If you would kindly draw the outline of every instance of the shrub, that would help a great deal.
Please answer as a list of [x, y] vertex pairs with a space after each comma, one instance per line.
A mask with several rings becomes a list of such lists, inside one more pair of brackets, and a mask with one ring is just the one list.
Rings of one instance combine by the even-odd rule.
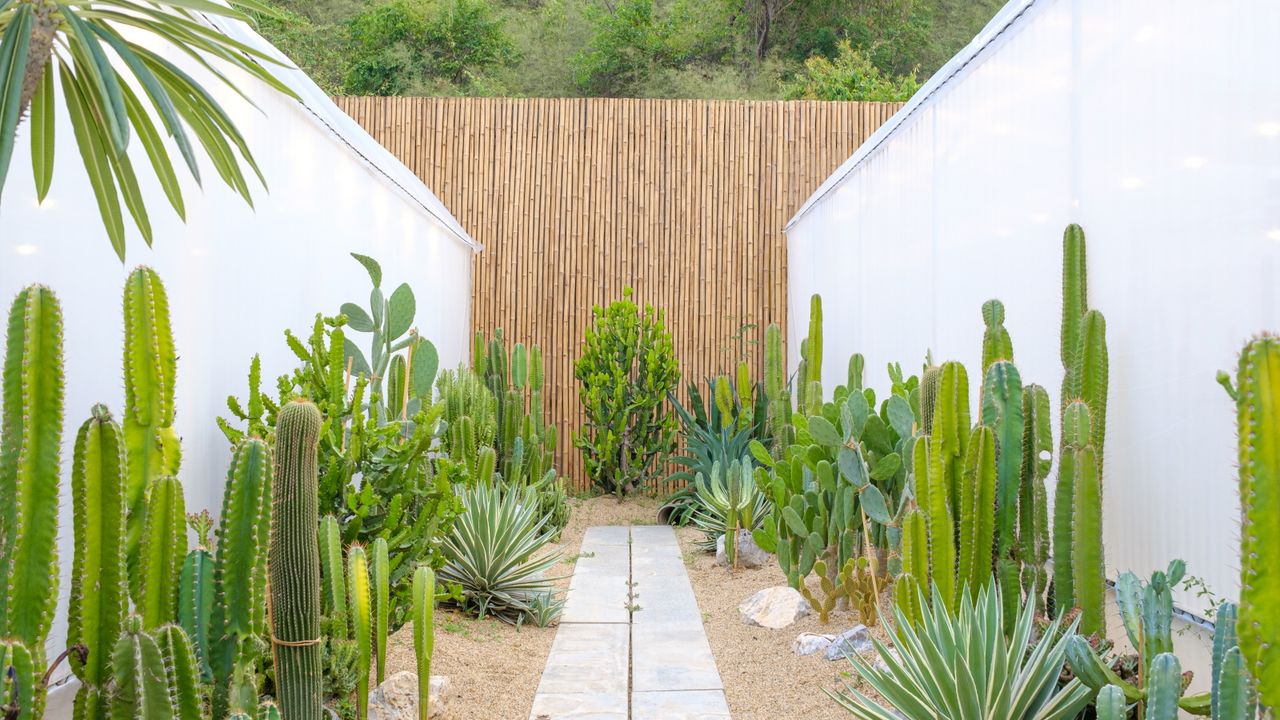
[[664, 313], [646, 305], [642, 313], [631, 299], [633, 290], [626, 288], [623, 299], [606, 308], [595, 306], [592, 326], [587, 329], [582, 354], [575, 365], [575, 376], [580, 384], [579, 394], [586, 418], [575, 444], [581, 449], [589, 475], [595, 486], [620, 498], [650, 479], [674, 447], [675, 421], [664, 402], [680, 378], [671, 337], [665, 328]]
[[834, 60], [816, 54], [805, 62], [803, 71], [784, 90], [785, 99], [793, 100], [874, 101], [883, 102], [900, 102], [909, 99], [921, 85], [914, 73], [896, 78], [883, 72], [865, 55], [845, 41], [840, 44]]

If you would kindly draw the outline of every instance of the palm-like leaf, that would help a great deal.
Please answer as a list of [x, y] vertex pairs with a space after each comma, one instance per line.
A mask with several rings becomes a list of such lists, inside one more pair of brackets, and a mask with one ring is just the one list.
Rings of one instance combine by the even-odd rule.
[[[895, 635], [896, 655], [876, 639], [875, 646], [887, 669], [876, 668], [856, 655], [849, 657], [857, 672], [888, 704], [881, 704], [848, 684], [844, 693], [829, 693], [840, 705], [862, 720], [896, 720], [901, 717], [946, 720], [1067, 720], [1076, 716], [1088, 703], [1093, 692], [1075, 679], [1058, 689], [1058, 679], [1065, 662], [1067, 640], [1075, 634], [1075, 623], [1064, 630], [1060, 621], [1051, 623], [1034, 643], [1034, 603], [1023, 605], [1009, 637], [1004, 636], [999, 586], [992, 582], [974, 599], [967, 592], [957, 615], [949, 615], [936, 590], [933, 605], [916, 628], [895, 607]], [[921, 607], [929, 607], [921, 597]]]
[[551, 539], [556, 531], [547, 527], [547, 516], [539, 518], [539, 502], [536, 489], [529, 487], [504, 489], [486, 483], [459, 490], [459, 496], [466, 511], [457, 519], [443, 546], [446, 564], [439, 574], [441, 581], [461, 585], [464, 601], [482, 616], [488, 614], [513, 623], [534, 612], [539, 598], [552, 590], [552, 580], [543, 574], [561, 560], [559, 552], [533, 558]]
[[257, 0], [230, 0], [230, 6], [209, 0], [0, 0], [0, 194], [4, 189], [20, 122], [29, 116], [33, 171], [39, 200], [44, 200], [52, 183], [58, 86], [111, 244], [123, 262], [125, 254], [125, 209], [148, 245], [153, 235], [135, 171], [127, 152], [133, 136], [142, 144], [150, 165], [175, 212], [185, 220], [185, 205], [169, 154], [155, 120], [172, 141], [198, 184], [203, 180], [194, 149], [198, 142], [221, 178], [252, 206], [252, 196], [241, 166], [247, 165], [265, 187], [263, 177], [242, 135], [217, 101], [191, 76], [143, 44], [158, 42], [176, 47], [221, 82], [247, 98], [221, 70], [235, 67], [292, 98], [297, 96], [267, 69], [275, 59], [227, 36], [205, 22], [203, 15], [247, 21], [244, 11], [272, 12]]

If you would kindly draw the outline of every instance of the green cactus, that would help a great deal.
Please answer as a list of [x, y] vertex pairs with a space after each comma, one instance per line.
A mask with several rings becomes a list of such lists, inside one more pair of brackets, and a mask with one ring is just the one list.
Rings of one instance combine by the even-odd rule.
[[1090, 447], [1091, 419], [1088, 407], [1084, 402], [1076, 401], [1068, 404], [1063, 413], [1063, 427], [1059, 468], [1055, 494], [1053, 530], [1053, 555], [1055, 559], [1053, 570], [1054, 598], [1056, 608], [1064, 611], [1076, 607], [1076, 601], [1071, 560], [1076, 537], [1074, 525], [1075, 502], [1074, 479], [1077, 473], [1075, 469], [1077, 457], [1084, 448]]
[[915, 443], [913, 464], [917, 486], [928, 529], [930, 561], [929, 583], [952, 613], [957, 606], [959, 583], [956, 566], [955, 527], [946, 472], [941, 453], [929, 436], [921, 436]]
[[[1064, 232], [1063, 251], [1062, 311], [1060, 357], [1064, 371], [1069, 373], [1075, 361], [1075, 357], [1079, 344], [1079, 333], [1082, 319], [1088, 308], [1085, 236], [1081, 227], [1071, 223]], [[1065, 408], [1072, 399], [1064, 382], [1061, 408]]]
[[1158, 655], [1152, 661], [1147, 680], [1148, 693], [1147, 691], [1145, 720], [1175, 720], [1178, 716], [1178, 700], [1182, 693], [1182, 676], [1179, 661], [1175, 655], [1166, 652]]
[[933, 423], [939, 385], [941, 377], [941, 367], [934, 365], [929, 365], [924, 368], [918, 390], [922, 433], [926, 435], [932, 434]]
[[914, 625], [918, 625], [922, 621], [924, 609], [921, 605], [929, 594], [929, 549], [925, 518], [918, 509], [912, 509], [905, 514], [902, 521], [902, 571], [898, 576], [894, 584], [895, 603], [906, 619]]
[[1069, 405], [1064, 415], [1063, 452], [1060, 463], [1054, 522], [1054, 563], [1055, 606], [1062, 610], [1079, 606], [1082, 611], [1080, 632], [1103, 635], [1105, 631], [1104, 610], [1105, 572], [1102, 542], [1101, 483], [1095, 449], [1092, 443], [1092, 414], [1085, 402], [1077, 401]]
[[321, 697], [322, 681], [320, 635], [320, 561], [318, 545], [317, 449], [322, 420], [319, 410], [309, 402], [294, 400], [282, 408], [277, 419], [277, 446], [272, 508], [272, 529], [269, 552], [270, 587], [277, 694], [283, 715], [291, 720], [319, 720], [322, 714]]
[[1005, 311], [1002, 303], [997, 299], [992, 299], [983, 304], [982, 311], [985, 327], [982, 346], [983, 350], [982, 368], [985, 374], [992, 364], [998, 360], [1013, 361], [1013, 349], [1010, 336], [1003, 324]]
[[1045, 483], [1052, 466], [1053, 439], [1048, 394], [1040, 385], [1030, 384], [1023, 387], [1023, 409], [1022, 466], [1020, 470], [1018, 502], [1018, 556], [1022, 569], [1022, 592], [1028, 597], [1034, 596], [1038, 608], [1042, 613], [1045, 608], [1045, 592], [1048, 587], [1046, 565], [1049, 555], [1048, 514], [1047, 494]]
[[374, 612], [373, 629], [375, 648], [377, 684], [384, 682], [387, 660], [387, 644], [390, 603], [390, 565], [387, 542], [382, 538], [376, 538], [372, 546], [373, 558], [370, 570], [373, 587], [373, 608]]
[[1098, 310], [1088, 310], [1083, 317], [1080, 332], [1080, 344], [1075, 357], [1075, 362], [1066, 379], [1072, 399], [1081, 399], [1088, 405], [1091, 416], [1091, 443], [1095, 449], [1100, 477], [1102, 470], [1102, 454], [1104, 446], [1108, 380], [1108, 357], [1105, 318]]
[[151, 630], [174, 621], [176, 617], [179, 582], [187, 550], [186, 516], [183, 488], [175, 476], [161, 476], [154, 479], [148, 491], [143, 536], [139, 552], [141, 576], [136, 580], [138, 587], [136, 594], [145, 629]]
[[414, 575], [413, 588], [412, 628], [417, 669], [419, 694], [419, 720], [428, 720], [429, 714], [431, 660], [434, 644], [435, 575], [431, 568], [425, 565], [417, 568]]
[[[62, 313], [54, 293], [43, 286], [35, 285], [23, 289], [13, 301], [9, 317], [3, 375], [3, 418], [0, 427], [0, 580], [0, 637], [25, 645], [35, 666], [43, 668], [45, 641], [52, 623], [57, 596], [56, 540], [59, 497], [59, 473], [63, 407]], [[29, 688], [37, 710], [43, 706], [43, 688]], [[22, 657], [22, 651], [12, 647], [6, 653]]]
[[1215, 629], [1212, 656], [1212, 675], [1210, 713], [1213, 720], [1252, 720], [1257, 717], [1256, 699], [1251, 678], [1246, 668], [1243, 654], [1240, 648], [1237, 628], [1238, 608], [1235, 604], [1227, 602], [1219, 606], [1214, 618]]
[[154, 639], [143, 630], [142, 619], [135, 615], [126, 620], [125, 630], [118, 640], [111, 658], [111, 665], [115, 683], [111, 701], [111, 720], [172, 720], [176, 718], [172, 695], [167, 681], [168, 677], [161, 649]]
[[257, 660], [261, 640], [270, 636], [260, 613], [267, 602], [265, 591], [266, 575], [265, 571], [272, 517], [272, 452], [263, 440], [251, 438], [236, 445], [225, 486], [214, 566], [215, 600], [211, 628], [210, 660], [215, 677], [214, 700], [214, 717], [224, 716], [234, 703], [244, 707], [246, 697], [256, 698], [258, 693], [253, 667]]
[[[6, 670], [0, 673], [0, 697], [6, 709], [6, 720], [38, 720], [43, 717], [44, 688], [36, 667], [42, 667], [28, 647], [20, 642], [0, 640], [0, 667]], [[77, 696], [76, 702], [77, 714], [82, 704], [88, 708], [96, 708], [101, 701], [100, 691], [93, 689]]]
[[[1024, 392], [1019, 373], [1011, 361], [995, 360], [987, 366], [982, 393], [982, 423], [993, 431], [996, 444], [996, 485], [995, 498], [996, 520], [996, 575], [1001, 585], [1001, 596], [1005, 606], [1005, 623], [1013, 623], [1021, 597], [1021, 566], [1018, 555], [1019, 499], [1022, 481], [1025, 424], [1024, 407]], [[1012, 632], [1012, 625], [1006, 625], [1006, 631]]]
[[[153, 269], [138, 266], [126, 281], [123, 301], [125, 334], [124, 357], [125, 410], [122, 422], [128, 456], [128, 522], [127, 557], [131, 577], [141, 577], [139, 549], [146, 521], [147, 493], [158, 476], [177, 475], [181, 458], [179, 439], [173, 427], [176, 356], [170, 323], [169, 305], [165, 288]], [[143, 605], [139, 583], [132, 583], [131, 589], [135, 603]]]
[[1097, 720], [1127, 720], [1128, 714], [1128, 706], [1127, 701], [1121, 688], [1114, 685], [1107, 685], [1099, 691], [1095, 703]]
[[1274, 599], [1280, 596], [1280, 575], [1273, 569], [1280, 541], [1280, 526], [1275, 522], [1280, 513], [1280, 421], [1280, 338], [1265, 335], [1252, 339], [1241, 352], [1237, 374], [1238, 395], [1239, 491], [1242, 509], [1241, 522], [1241, 588], [1239, 614], [1239, 645], [1249, 668], [1255, 677], [1262, 703], [1269, 707], [1280, 706], [1280, 609]]
[[82, 645], [90, 651], [82, 663], [74, 652], [71, 656], [72, 669], [82, 683], [77, 698], [77, 720], [95, 720], [108, 716], [107, 696], [103, 692], [110, 678], [108, 660], [122, 629], [129, 603], [125, 583], [124, 532], [125, 516], [125, 459], [123, 433], [104, 404], [93, 406], [92, 417], [81, 426], [76, 438], [72, 475], [72, 492], [75, 546], [72, 571], [69, 611], [68, 646]]
[[328, 622], [328, 636], [336, 638], [346, 638], [349, 634], [347, 618], [347, 604], [342, 544], [338, 522], [332, 515], [326, 515], [320, 522], [318, 537], [322, 566], [322, 579], [324, 586], [324, 601], [323, 606]]
[[196, 655], [201, 678], [204, 683], [213, 683], [213, 673], [211, 661], [212, 639], [210, 635], [214, 604], [216, 597], [214, 560], [206, 542], [202, 541], [198, 547], [188, 553], [183, 565], [180, 581], [177, 615], [179, 624], [188, 635]]
[[996, 478], [996, 437], [990, 428], [980, 425], [973, 429], [969, 440], [963, 475], [960, 479], [959, 532], [959, 551], [958, 580], [961, 587], [967, 588], [970, 597], [975, 599], [991, 578], [991, 564], [995, 538]]
[[806, 339], [805, 347], [806, 373], [802, 377], [805, 395], [802, 405], [807, 415], [819, 415], [823, 394], [822, 388], [823, 346], [822, 326], [823, 320], [821, 296], [814, 293], [810, 302], [809, 333]]
[[771, 323], [765, 330], [765, 389], [768, 400], [768, 434], [771, 440], [771, 451], [780, 454], [795, 439], [791, 424], [791, 416], [792, 410], [782, 350], [782, 341], [780, 327]]
[[281, 714], [278, 706], [274, 702], [268, 701], [261, 704], [258, 709], [256, 716], [256, 720], [281, 720]]
[[371, 663], [372, 611], [371, 591], [367, 556], [363, 547], [353, 544], [348, 551], [348, 575], [349, 601], [357, 654], [357, 679], [356, 716], [357, 720], [365, 720], [368, 716], [369, 677]]
[[166, 684], [172, 698], [175, 720], [201, 720], [204, 716], [199, 677], [198, 663], [193, 649], [186, 633], [178, 625], [166, 625], [157, 631], [155, 637], [164, 665]]

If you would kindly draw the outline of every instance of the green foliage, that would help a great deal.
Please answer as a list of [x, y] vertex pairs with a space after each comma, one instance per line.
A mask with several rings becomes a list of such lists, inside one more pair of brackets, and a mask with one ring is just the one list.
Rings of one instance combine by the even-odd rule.
[[1275, 599], [1280, 591], [1280, 578], [1275, 569], [1275, 560], [1280, 542], [1280, 531], [1275, 522], [1280, 502], [1277, 486], [1280, 481], [1280, 340], [1264, 334], [1248, 343], [1241, 353], [1236, 379], [1240, 397], [1235, 409], [1238, 421], [1240, 480], [1240, 646], [1249, 668], [1258, 677], [1258, 689], [1264, 704], [1272, 707], [1280, 705], [1280, 618]]
[[[0, 579], [0, 636], [12, 643], [6, 653], [20, 661], [44, 669], [44, 645], [55, 613], [58, 577], [56, 544], [63, 414], [63, 357], [61, 308], [51, 289], [34, 284], [18, 292], [9, 314], [3, 373], [3, 423], [0, 429]], [[34, 689], [34, 709], [43, 707], [43, 688]]]
[[436, 588], [434, 572], [427, 566], [420, 566], [415, 572], [413, 583], [413, 608], [412, 615], [414, 648], [419, 690], [419, 720], [428, 720], [431, 659], [434, 646], [434, 621]]
[[373, 560], [370, 569], [370, 578], [373, 585], [373, 635], [375, 646], [376, 671], [377, 683], [381, 684], [385, 678], [387, 658], [388, 617], [389, 607], [389, 561], [387, 544], [384, 538], [376, 538], [372, 547]]
[[167, 682], [168, 678], [164, 657], [155, 639], [144, 631], [142, 621], [138, 616], [131, 616], [126, 623], [124, 632], [117, 641], [111, 659], [114, 687], [111, 698], [111, 720], [150, 719], [168, 720], [175, 718], [174, 697]]
[[[226, 70], [233, 67], [293, 98], [295, 93], [273, 76], [274, 57], [231, 39], [201, 19], [201, 12], [233, 20], [248, 19], [242, 11], [264, 8], [258, 0], [236, 0], [228, 4], [161, 0], [142, 6], [128, 0], [100, 0], [90, 6], [49, 2], [0, 2], [0, 190], [5, 184], [20, 123], [29, 116], [34, 178], [38, 197], [42, 202], [52, 185], [56, 116], [63, 111], [70, 117], [73, 133], [110, 242], [123, 263], [125, 255], [125, 223], [121, 198], [142, 238], [150, 245], [154, 236], [128, 149], [132, 136], [136, 136], [172, 208], [185, 221], [183, 195], [167, 147], [154, 123], [157, 116], [198, 184], [202, 179], [192, 139], [199, 142], [223, 181], [252, 205], [252, 199], [242, 166], [247, 166], [266, 184], [239, 130], [209, 91], [166, 58], [185, 52], [201, 59], [225, 88], [239, 92]], [[66, 109], [58, 109], [59, 86]], [[138, 96], [140, 88], [151, 108]]]
[[698, 473], [695, 479], [695, 496], [698, 503], [691, 520], [704, 532], [704, 540], [696, 545], [713, 551], [720, 536], [725, 538], [725, 553], [727, 564], [736, 569], [736, 541], [739, 529], [751, 532], [759, 528], [764, 522], [771, 509], [767, 498], [756, 488], [750, 456], [744, 456], [723, 467], [718, 461], [713, 465], [709, 476]]
[[344, 90], [352, 94], [397, 95], [420, 94], [431, 87], [431, 81], [441, 81], [464, 88], [476, 81], [481, 74], [497, 66], [513, 64], [519, 57], [499, 17], [491, 5], [483, 0], [385, 0], [359, 13], [349, 23], [351, 59], [346, 72]]
[[142, 616], [144, 627], [150, 631], [177, 620], [177, 606], [179, 582], [187, 551], [187, 536], [185, 504], [182, 486], [174, 476], [161, 476], [153, 480], [147, 494], [146, 519], [140, 549], [140, 562], [136, 603]]
[[[858, 675], [880, 696], [875, 700], [849, 683], [841, 693], [828, 693], [855, 717], [865, 720], [885, 720], [896, 717], [954, 719], [973, 717], [1004, 718], [1011, 720], [1069, 720], [1086, 707], [1093, 693], [1077, 679], [1057, 687], [1069, 641], [1074, 637], [1074, 626], [1063, 628], [1061, 622], [1050, 622], [1044, 629], [1036, 628], [1034, 604], [1024, 604], [1011, 625], [1013, 633], [1005, 637], [999, 586], [988, 579], [976, 597], [966, 591], [956, 613], [947, 612], [944, 598], [935, 595], [931, 606], [917, 623], [910, 622], [899, 607], [895, 612], [896, 622], [892, 633], [896, 654], [877, 639], [872, 640], [887, 669], [877, 668], [856, 654], [848, 656]], [[922, 597], [918, 605], [928, 607]]]
[[[554, 459], [557, 441], [557, 429], [545, 422], [543, 397], [545, 378], [541, 348], [537, 346], [527, 348], [521, 343], [516, 343], [509, 353], [500, 327], [486, 343], [482, 334], [477, 334], [475, 344], [487, 346], [487, 358], [477, 366], [492, 397], [496, 418], [496, 430], [492, 443], [497, 456], [497, 469], [507, 483], [544, 483], [551, 490], [561, 486], [555, 479]], [[567, 516], [553, 518], [553, 524], [559, 530], [567, 520]]]
[[674, 447], [675, 420], [666, 407], [666, 396], [675, 388], [680, 376], [670, 335], [665, 328], [665, 313], [646, 305], [642, 313], [632, 300], [632, 289], [625, 289], [623, 299], [603, 308], [596, 305], [575, 370], [585, 422], [574, 443], [582, 452], [588, 475], [597, 488], [621, 497], [648, 481]]
[[76, 718], [94, 720], [107, 717], [108, 705], [105, 690], [110, 677], [108, 661], [122, 630], [129, 603], [125, 582], [124, 530], [125, 516], [125, 460], [123, 434], [105, 405], [93, 406], [92, 417], [81, 426], [76, 438], [72, 474], [75, 548], [72, 567], [69, 612], [68, 645], [81, 644], [90, 651], [82, 663], [73, 653], [71, 667], [82, 683], [75, 702], [82, 708]]
[[445, 543], [446, 564], [438, 573], [439, 580], [461, 586], [463, 607], [475, 611], [479, 617], [490, 615], [509, 623], [519, 622], [529, 613], [535, 597], [552, 589], [552, 580], [541, 576], [561, 560], [559, 552], [538, 553], [552, 540], [553, 532], [547, 528], [547, 517], [538, 517], [536, 490], [530, 487], [501, 488], [485, 482], [462, 489], [460, 495], [466, 511], [459, 517]]
[[913, 72], [900, 77], [892, 77], [884, 72], [866, 55], [846, 40], [838, 44], [835, 57], [830, 59], [822, 55], [814, 55], [806, 60], [802, 70], [782, 89], [786, 100], [800, 100], [902, 102], [910, 98], [922, 85]]
[[347, 582], [352, 622], [352, 628], [356, 652], [356, 718], [361, 719], [368, 717], [369, 678], [371, 667], [373, 630], [372, 625], [372, 595], [367, 555], [363, 547], [357, 543], [348, 549]]

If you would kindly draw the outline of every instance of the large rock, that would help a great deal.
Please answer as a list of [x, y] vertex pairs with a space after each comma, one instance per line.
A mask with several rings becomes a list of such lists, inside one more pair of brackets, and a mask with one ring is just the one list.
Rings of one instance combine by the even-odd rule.
[[[418, 678], [414, 672], [402, 671], [389, 677], [370, 693], [368, 720], [418, 720], [419, 703], [418, 698]], [[451, 684], [448, 676], [432, 676], [430, 680], [429, 716], [434, 718], [443, 716], [447, 707], [448, 698], [451, 692]]]
[[[743, 568], [757, 568], [765, 565], [772, 561], [772, 556], [757, 545], [752, 537], [751, 532], [744, 529], [737, 531], [736, 549], [737, 559], [737, 566]], [[723, 567], [728, 565], [725, 553], [725, 536], [721, 535], [717, 540], [716, 547], [716, 564]]]
[[826, 651], [836, 637], [832, 635], [805, 632], [800, 634], [793, 640], [792, 647], [792, 651], [799, 656], [805, 656]]
[[826, 658], [831, 661], [842, 660], [848, 655], [868, 653], [875, 651], [871, 639], [870, 633], [865, 625], [859, 624], [835, 637], [826, 649]]
[[777, 586], [760, 591], [739, 605], [739, 611], [745, 624], [780, 630], [811, 613], [809, 604], [799, 592], [788, 586]]

